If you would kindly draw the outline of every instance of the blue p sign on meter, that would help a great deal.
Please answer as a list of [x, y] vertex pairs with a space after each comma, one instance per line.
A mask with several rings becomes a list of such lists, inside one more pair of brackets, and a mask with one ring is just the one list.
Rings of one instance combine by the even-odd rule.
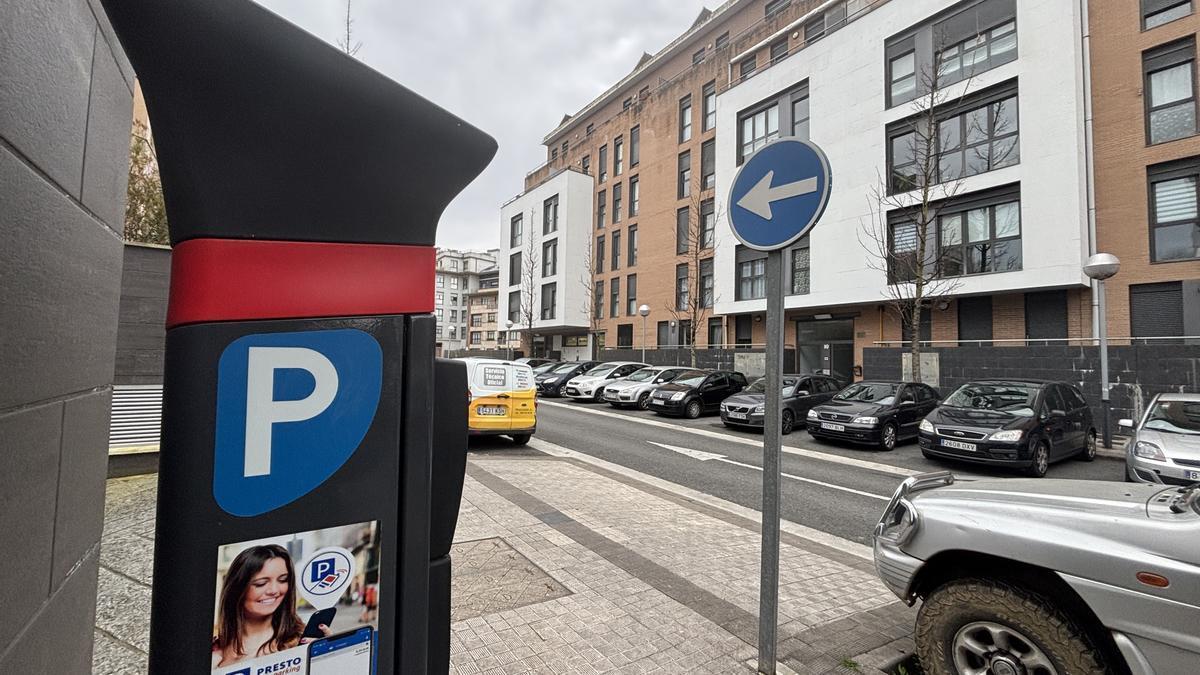
[[767, 251], [786, 248], [812, 229], [824, 211], [830, 194], [832, 178], [828, 160], [819, 147], [808, 141], [786, 138], [768, 143], [745, 162], [734, 178], [729, 201], [730, 223], [737, 239], [752, 249]]

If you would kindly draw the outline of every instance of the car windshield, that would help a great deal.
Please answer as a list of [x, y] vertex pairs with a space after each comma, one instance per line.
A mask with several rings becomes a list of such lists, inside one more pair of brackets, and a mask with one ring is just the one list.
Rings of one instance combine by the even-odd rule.
[[983, 410], [1023, 417], [1032, 417], [1034, 413], [1033, 405], [1040, 387], [1037, 383], [1019, 382], [978, 382], [965, 384], [945, 399], [944, 405], [952, 407]]
[[1200, 402], [1170, 401], [1159, 401], [1150, 410], [1143, 424], [1143, 428], [1167, 433], [1193, 435], [1200, 435]]
[[587, 371], [584, 374], [589, 377], [600, 377], [608, 374], [617, 368], [620, 364], [602, 364]]
[[[764, 377], [757, 380], [744, 390], [745, 392], [752, 393], [765, 394], [766, 390], [766, 378]], [[797, 382], [796, 378], [785, 378], [782, 390], [782, 394], [785, 398], [792, 395]]]
[[665, 383], [673, 381], [681, 374], [687, 371], [673, 370], [664, 370], [655, 378], [654, 383]]
[[644, 368], [634, 372], [625, 378], [627, 380], [633, 382], [644, 382], [653, 379], [655, 375], [659, 374], [661, 371], [650, 368]]
[[849, 386], [833, 397], [837, 400], [867, 402], [882, 404], [889, 404], [895, 401], [895, 395], [898, 385], [889, 383], [857, 383]]
[[549, 372], [559, 365], [553, 362], [549, 362], [536, 367], [533, 369], [534, 375]]
[[673, 382], [682, 385], [692, 387], [699, 386], [709, 374], [702, 371], [686, 371], [678, 376]]
[[573, 362], [568, 362], [559, 365], [550, 372], [557, 373], [565, 373], [575, 369], [581, 364]]

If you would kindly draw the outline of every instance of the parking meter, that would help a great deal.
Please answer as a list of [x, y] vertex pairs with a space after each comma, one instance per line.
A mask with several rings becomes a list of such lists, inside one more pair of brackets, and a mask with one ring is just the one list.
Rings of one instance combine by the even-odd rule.
[[164, 394], [150, 644], [150, 672], [235, 674], [282, 673], [343, 675], [442, 672], [448, 668], [450, 543], [461, 497], [466, 440], [466, 379], [461, 364], [434, 361], [435, 228], [445, 206], [488, 164], [497, 147], [491, 137], [248, 0], [101, 0], [136, 71], [152, 121], [173, 246], [164, 376]]

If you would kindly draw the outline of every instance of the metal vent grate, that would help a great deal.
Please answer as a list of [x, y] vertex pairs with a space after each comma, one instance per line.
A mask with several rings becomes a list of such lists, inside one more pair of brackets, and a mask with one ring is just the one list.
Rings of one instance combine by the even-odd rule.
[[160, 436], [162, 399], [162, 385], [118, 385], [114, 387], [109, 437], [110, 450], [143, 446], [158, 446]]

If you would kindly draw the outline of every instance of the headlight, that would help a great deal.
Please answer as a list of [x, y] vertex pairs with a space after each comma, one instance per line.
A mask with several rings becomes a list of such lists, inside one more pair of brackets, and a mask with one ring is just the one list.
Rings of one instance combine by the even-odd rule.
[[927, 419], [923, 419], [919, 426], [919, 430], [924, 432], [931, 433], [935, 433], [935, 429], [933, 424], [929, 421]]
[[759, 405], [754, 408], [753, 413], [756, 414], [764, 414], [765, 412], [765, 405]]
[[807, 419], [811, 420], [815, 420], [819, 419], [818, 414], [814, 409], [809, 409], [807, 413]]
[[686, 392], [679, 391], [681, 392], [676, 392], [671, 395], [671, 401], [677, 401], [681, 400], [686, 396]]
[[906, 543], [917, 530], [919, 518], [911, 503], [906, 499], [902, 498], [894, 502], [876, 527], [876, 537], [895, 546], [900, 546]]
[[1158, 461], [1166, 461], [1165, 456], [1159, 447], [1151, 443], [1143, 441], [1138, 441], [1134, 447], [1134, 455], [1138, 457], [1150, 459]]
[[856, 424], [873, 426], [878, 424], [878, 418], [873, 416], [863, 416], [861, 417], [857, 417], [852, 420], [852, 424]]
[[989, 438], [994, 441], [1009, 442], [1016, 442], [1021, 440], [1024, 431], [1017, 429], [1019, 430], [1005, 430], [992, 433]]

